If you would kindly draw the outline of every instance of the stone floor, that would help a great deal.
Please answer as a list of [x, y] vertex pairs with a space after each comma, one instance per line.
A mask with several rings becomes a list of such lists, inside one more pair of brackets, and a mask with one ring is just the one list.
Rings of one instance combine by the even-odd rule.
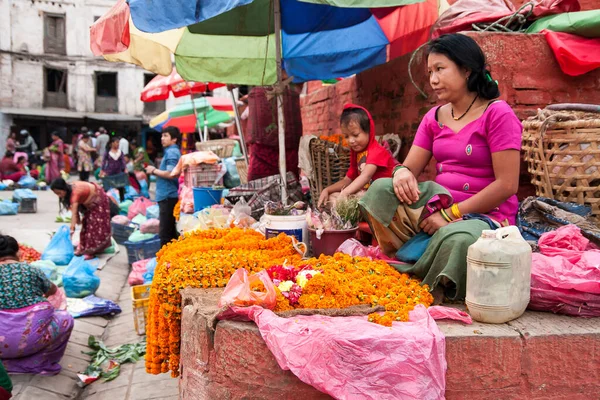
[[[104, 400], [178, 399], [178, 380], [171, 378], [168, 374], [157, 376], [146, 374], [143, 361], [122, 366], [120, 376], [111, 382], [95, 382], [85, 388], [81, 388], [78, 383], [77, 373], [83, 372], [88, 365], [90, 357], [81, 353], [88, 351], [87, 342], [90, 334], [101, 338], [107, 346], [112, 347], [143, 340], [144, 336], [138, 336], [134, 329], [133, 312], [130, 288], [127, 283], [128, 269], [126, 249], [121, 246], [119, 254], [107, 261], [97, 273], [101, 280], [101, 284], [95, 295], [118, 302], [123, 312], [113, 318], [89, 317], [76, 319], [74, 329], [61, 364], [63, 369], [59, 375], [48, 377], [24, 374], [11, 376], [14, 385], [13, 400], [48, 400], [81, 399]], [[50, 233], [60, 226], [54, 221], [58, 213], [58, 200], [52, 192], [38, 192], [38, 212], [34, 214], [24, 214], [0, 217], [2, 233], [14, 236], [17, 240], [30, 245], [42, 252], [50, 240]], [[12, 192], [0, 192], [0, 199], [12, 197]]]

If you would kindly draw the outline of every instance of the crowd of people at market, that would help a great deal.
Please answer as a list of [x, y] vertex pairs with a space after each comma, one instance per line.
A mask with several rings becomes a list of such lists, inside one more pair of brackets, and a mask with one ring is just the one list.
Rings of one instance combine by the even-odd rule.
[[[442, 105], [433, 107], [422, 119], [407, 157], [401, 164], [377, 141], [374, 121], [368, 110], [359, 105], [347, 104], [340, 116], [340, 126], [351, 150], [350, 168], [345, 178], [325, 189], [317, 198], [320, 207], [350, 196], [359, 196], [362, 213], [383, 252], [390, 257], [404, 257], [415, 262], [394, 264], [395, 268], [419, 278], [430, 287], [438, 304], [445, 297], [452, 300], [465, 299], [467, 250], [485, 231], [515, 224], [519, 205], [516, 195], [518, 189], [522, 125], [510, 106], [503, 100], [481, 49], [471, 37], [451, 33], [431, 41], [428, 46], [427, 71], [430, 85]], [[7, 151], [0, 165], [1, 178], [16, 181], [27, 174], [46, 181], [57, 196], [62, 207], [72, 212], [71, 233], [82, 226], [77, 255], [92, 257], [110, 246], [111, 229], [110, 220], [118, 204], [100, 184], [89, 181], [96, 170], [98, 178], [112, 177], [123, 201], [125, 186], [140, 187], [140, 181], [156, 178], [156, 200], [159, 206], [160, 238], [163, 245], [178, 237], [173, 211], [178, 200], [178, 178], [171, 173], [179, 161], [181, 134], [176, 127], [165, 128], [162, 133], [163, 158], [159, 165], [154, 166], [143, 147], [136, 146], [135, 141], [112, 135], [101, 127], [94, 135], [84, 126], [71, 147], [67, 146], [57, 132], [52, 133], [52, 142], [41, 159], [36, 156], [37, 146], [27, 131], [11, 136], [7, 142]], [[0, 235], [0, 323], [23, 327], [22, 337], [0, 337], [0, 356], [9, 372], [30, 372], [54, 374], [60, 370], [59, 362], [73, 325], [72, 320], [51, 309], [45, 299], [57, 289], [39, 271], [18, 261], [18, 246], [13, 238]], [[265, 128], [272, 125], [273, 117], [252, 114], [255, 108], [249, 107], [250, 179], [277, 174], [276, 131]], [[297, 171], [300, 130], [293, 118], [288, 132], [291, 151], [286, 152], [289, 170]], [[34, 333], [26, 320], [16, 321], [15, 311], [25, 308], [39, 320], [44, 320], [47, 331]], [[419, 182], [418, 178], [433, 157], [436, 161], [437, 175], [434, 182]], [[421, 243], [422, 250], [418, 255], [402, 253], [403, 244]], [[249, 101], [268, 101], [263, 88], [250, 91]], [[68, 180], [68, 174], [76, 169], [80, 180]], [[291, 102], [298, 98], [298, 93], [290, 91]]]

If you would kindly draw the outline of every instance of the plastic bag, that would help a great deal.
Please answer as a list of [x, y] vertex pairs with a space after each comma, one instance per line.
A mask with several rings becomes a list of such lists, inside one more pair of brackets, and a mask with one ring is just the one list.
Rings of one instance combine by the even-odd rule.
[[483, 2], [480, 0], [458, 0], [440, 16], [432, 28], [432, 40], [444, 34], [472, 30], [472, 24], [479, 23], [494, 22], [515, 12], [515, 6], [508, 0], [491, 0]]
[[35, 187], [36, 181], [36, 180], [29, 175], [25, 175], [18, 181], [18, 185], [23, 188], [27, 188], [31, 189], [31, 188]]
[[143, 275], [147, 272], [147, 265], [152, 259], [146, 259], [142, 260], [132, 263], [132, 270], [128, 277], [128, 285], [133, 286], [140, 285], [144, 283]]
[[139, 231], [140, 230], [136, 230], [129, 236], [128, 241], [131, 242], [136, 243], [154, 238], [157, 235], [153, 234], [144, 234]]
[[141, 233], [146, 234], [157, 234], [159, 233], [159, 229], [160, 221], [157, 219], [149, 219], [141, 225], [140, 230]]
[[156, 204], [151, 206], [146, 209], [146, 217], [149, 219], [159, 219], [159, 208], [158, 204]]
[[232, 188], [237, 187], [241, 185], [240, 177], [236, 165], [236, 161], [234, 157], [230, 157], [223, 160], [223, 164], [226, 166], [227, 172], [224, 177], [223, 183], [226, 188]]
[[57, 267], [53, 261], [47, 260], [40, 260], [31, 263], [30, 266], [39, 268], [46, 276], [49, 280], [53, 281], [57, 280], [58, 276]]
[[62, 225], [57, 231], [42, 254], [42, 260], [49, 260], [53, 262], [57, 265], [69, 265], [74, 256], [74, 249], [71, 240], [69, 227], [66, 225]]
[[[276, 304], [276, 293], [275, 288], [267, 272], [263, 270], [255, 274], [249, 276], [248, 271], [244, 268], [239, 268], [232, 276], [223, 292], [218, 304], [219, 307], [234, 306], [250, 306], [255, 305], [272, 310]], [[267, 292], [261, 292], [252, 290], [252, 286], [261, 282]]]
[[106, 192], [106, 194], [110, 197], [112, 198], [118, 203], [116, 204], [120, 203], [120, 195], [117, 189], [113, 188]]
[[100, 298], [93, 295], [90, 295], [82, 299], [67, 299], [68, 309], [69, 313], [75, 318], [82, 317], [97, 316], [112, 315], [119, 314], [121, 311], [120, 307], [115, 303], [107, 299]]
[[117, 215], [112, 218], [111, 221], [112, 222], [116, 224], [123, 225], [129, 225], [130, 221], [128, 217], [127, 219], [127, 216], [121, 215]]
[[446, 361], [445, 356], [445, 337], [424, 306], [419, 304], [410, 313], [408, 322], [393, 323], [393, 327], [386, 327], [369, 322], [367, 317], [347, 317], [341, 318], [317, 315], [282, 318], [270, 311], [259, 307], [233, 307], [232, 311], [255, 322], [266, 344], [282, 369], [289, 370], [302, 381], [337, 399], [443, 399], [445, 392]]
[[130, 207], [128, 211], [128, 218], [132, 220], [139, 214], [146, 216], [146, 209], [151, 206], [155, 204], [146, 198], [140, 197], [135, 200]]
[[229, 215], [227, 223], [228, 226], [233, 227], [233, 226], [241, 228], [249, 228], [257, 224], [257, 221], [251, 216], [252, 210], [250, 206], [246, 202], [242, 197], [234, 206]]
[[138, 181], [140, 185], [140, 192], [142, 196], [149, 199], [150, 197], [149, 190], [149, 186], [147, 181], [145, 180], [138, 180]]
[[189, 214], [194, 214], [194, 206], [193, 189], [185, 185], [181, 185], [181, 192], [179, 197], [181, 201], [180, 209], [182, 213]]
[[132, 200], [132, 201], [136, 199], [140, 196], [138, 192], [131, 186], [126, 186], [125, 191], [125, 199], [128, 200]]
[[133, 202], [132, 200], [125, 200], [119, 204], [119, 206], [121, 214], [125, 215], [126, 216], [128, 215], [128, 211]]
[[6, 183], [0, 182], [0, 190], [4, 190], [8, 188], [8, 185], [4, 184]]
[[379, 247], [369, 246], [365, 246], [356, 239], [352, 238], [345, 241], [340, 245], [336, 252], [343, 253], [349, 255], [353, 257], [367, 257], [376, 260], [391, 261], [396, 262], [397, 260], [388, 257], [383, 253]]
[[62, 311], [67, 309], [67, 297], [63, 288], [58, 288], [56, 292], [52, 295], [47, 298], [47, 300], [56, 310], [60, 310]]
[[23, 199], [37, 199], [37, 197], [33, 192], [31, 189], [16, 189], [13, 194], [13, 200], [16, 201], [20, 201]]
[[100, 278], [95, 275], [96, 267], [93, 263], [87, 261], [82, 257], [74, 257], [65, 271], [63, 275], [63, 284], [67, 297], [74, 298], [81, 298], [95, 293], [100, 284]]
[[146, 266], [146, 273], [144, 273], [143, 278], [144, 281], [143, 284], [151, 284], [155, 273], [155, 269], [157, 265], [157, 260], [156, 258], [152, 258], [148, 263]]
[[147, 219], [144, 215], [140, 214], [137, 214], [132, 220], [131, 222], [136, 223], [134, 224], [140, 225], [146, 222], [147, 220]]
[[8, 200], [3, 200], [5, 201], [0, 202], [0, 215], [17, 215], [18, 213], [19, 204], [18, 203], [14, 203]]

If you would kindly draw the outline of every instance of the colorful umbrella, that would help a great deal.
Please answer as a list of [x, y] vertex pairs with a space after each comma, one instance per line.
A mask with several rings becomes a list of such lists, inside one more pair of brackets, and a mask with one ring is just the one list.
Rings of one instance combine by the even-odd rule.
[[[417, 48], [427, 39], [427, 32], [439, 15], [441, 2], [446, 5], [445, 0], [198, 0], [129, 0], [130, 8], [121, 0], [106, 17], [96, 22], [91, 29], [92, 51], [108, 59], [132, 62], [151, 70], [155, 65], [165, 67], [172, 59], [164, 55], [163, 48], [173, 49], [177, 69], [186, 80], [255, 85], [277, 84], [278, 122], [279, 130], [279, 164], [282, 182], [286, 181], [284, 117], [282, 95], [282, 68], [296, 82], [336, 78], [354, 74], [386, 62], [390, 57], [398, 56]], [[141, 57], [147, 54], [148, 49], [157, 49], [155, 56], [148, 62]], [[286, 187], [282, 184], [282, 202], [287, 202]]]
[[226, 85], [219, 83], [189, 82], [182, 78], [174, 67], [169, 76], [163, 76], [159, 75], [153, 78], [144, 88], [141, 93], [140, 99], [144, 102], [150, 102], [168, 99], [171, 92], [176, 97], [180, 97], [188, 95], [201, 94]]
[[309, 1], [281, 0], [281, 46], [276, 49], [275, 20], [272, 0], [155, 0], [151, 2], [144, 0], [121, 0], [91, 27], [92, 52], [112, 61], [126, 61], [163, 75], [170, 73], [173, 53], [179, 74], [190, 81], [261, 85], [273, 84], [276, 80], [276, 51], [281, 50], [284, 70], [298, 82], [312, 80], [333, 79], [352, 75], [414, 50], [427, 40], [429, 30], [439, 15], [439, 0], [315, 0]]
[[230, 101], [227, 99], [204, 97], [187, 102], [178, 105], [160, 114], [152, 119], [149, 123], [150, 128], [159, 130], [165, 127], [172, 126], [178, 127], [181, 131], [186, 133], [195, 132], [197, 127], [213, 127], [219, 124], [231, 121], [233, 113], [233, 107]]

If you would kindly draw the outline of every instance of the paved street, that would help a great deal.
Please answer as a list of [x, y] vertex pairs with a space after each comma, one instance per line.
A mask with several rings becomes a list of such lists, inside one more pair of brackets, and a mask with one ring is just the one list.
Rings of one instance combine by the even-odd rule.
[[[177, 399], [177, 379], [170, 378], [168, 374], [157, 376], [146, 374], [143, 361], [122, 366], [120, 377], [110, 382], [96, 381], [84, 389], [78, 386], [77, 373], [81, 372], [88, 366], [89, 357], [81, 353], [88, 350], [87, 345], [88, 335], [94, 335], [102, 339], [107, 346], [114, 347], [127, 343], [137, 342], [144, 339], [135, 333], [130, 288], [126, 281], [129, 270], [125, 248], [121, 247], [120, 252], [106, 263], [98, 273], [102, 283], [95, 295], [118, 302], [122, 310], [121, 314], [109, 319], [101, 317], [90, 317], [77, 319], [64, 357], [61, 363], [63, 370], [59, 375], [51, 377], [28, 375], [11, 375], [14, 387], [13, 394], [15, 400], [50, 400], [67, 399], [114, 400]], [[38, 192], [38, 212], [34, 214], [22, 214], [15, 216], [0, 216], [0, 231], [15, 237], [18, 241], [34, 247], [41, 252], [49, 242], [51, 232], [60, 226], [54, 222], [58, 212], [58, 198], [51, 192]], [[0, 199], [12, 198], [12, 192], [0, 192]]]

